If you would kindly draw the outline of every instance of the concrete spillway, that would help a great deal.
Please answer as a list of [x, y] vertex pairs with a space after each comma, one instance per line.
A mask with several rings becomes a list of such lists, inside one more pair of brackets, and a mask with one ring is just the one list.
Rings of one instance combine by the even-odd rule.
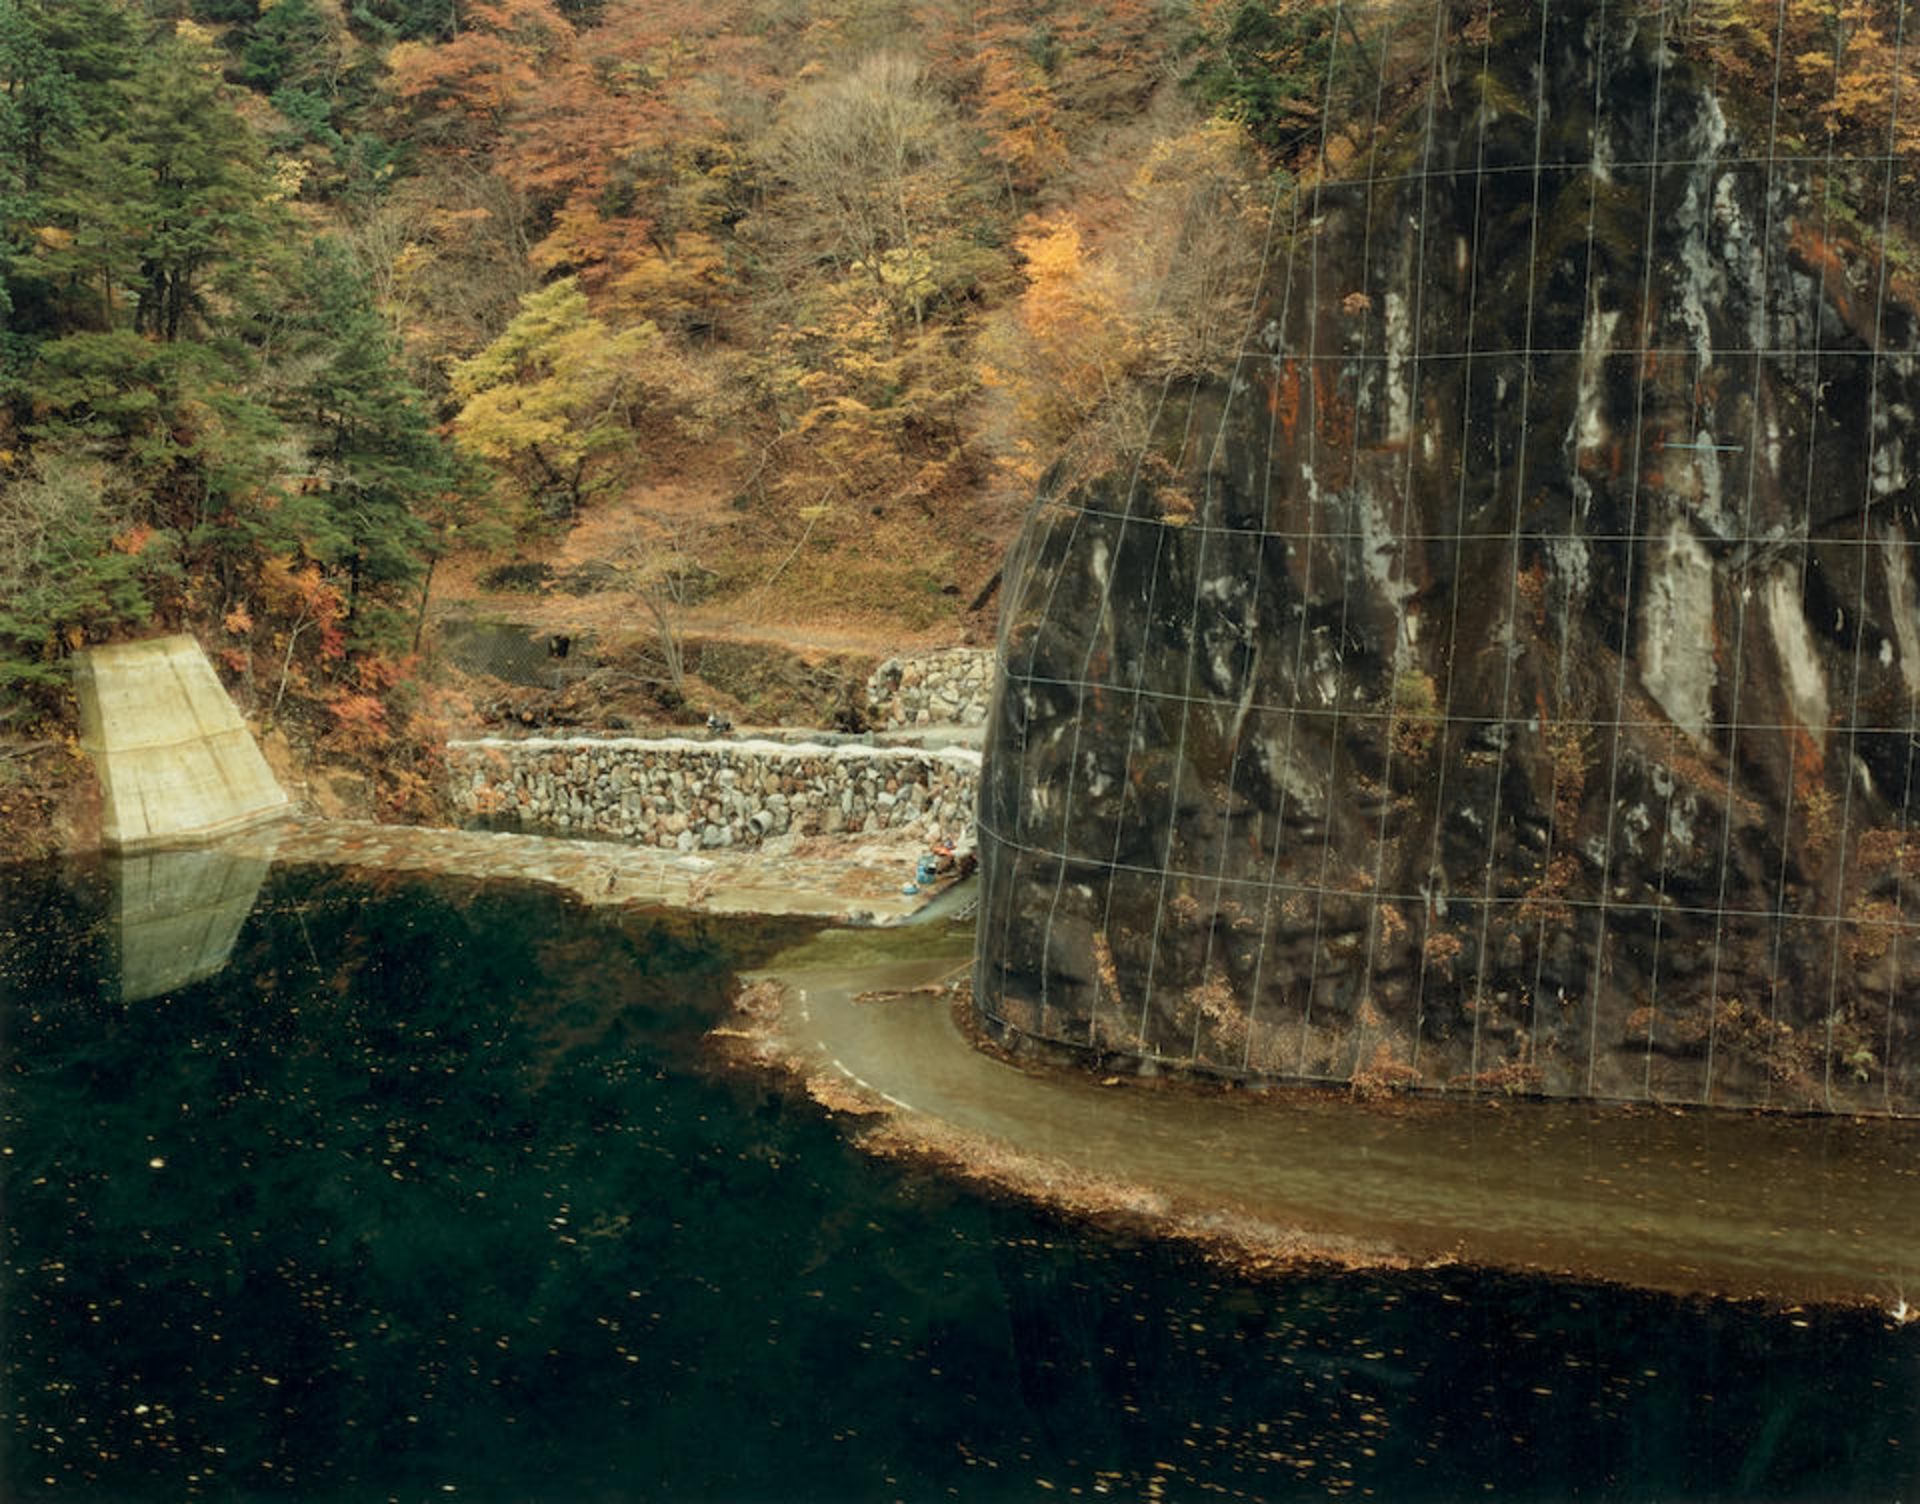
[[83, 742], [96, 768], [102, 790], [102, 843], [111, 850], [161, 843], [190, 843], [244, 827], [288, 809], [289, 801], [195, 639], [178, 635], [93, 649], [77, 657], [75, 673]]

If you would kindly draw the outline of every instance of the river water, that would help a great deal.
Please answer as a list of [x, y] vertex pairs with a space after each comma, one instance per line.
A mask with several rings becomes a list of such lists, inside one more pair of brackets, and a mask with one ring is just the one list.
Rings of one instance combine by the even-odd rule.
[[0, 1156], [5, 1222], [0, 1281], [0, 1498], [129, 1501], [193, 1499], [440, 1500], [1183, 1498], [1897, 1498], [1920, 1491], [1920, 1331], [1869, 1310], [1785, 1310], [1468, 1267], [1243, 1281], [1176, 1247], [1102, 1232], [859, 1153], [821, 1109], [772, 1082], [721, 1070], [701, 1041], [722, 1014], [729, 977], [805, 939], [807, 927], [596, 909], [536, 887], [264, 867], [172, 878], [97, 864], [0, 869], [0, 1042], [6, 1069]]

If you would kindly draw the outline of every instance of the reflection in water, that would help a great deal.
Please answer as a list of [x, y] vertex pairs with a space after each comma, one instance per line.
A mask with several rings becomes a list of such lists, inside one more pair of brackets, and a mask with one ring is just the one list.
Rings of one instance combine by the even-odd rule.
[[637, 1499], [1234, 1498], [1895, 1498], [1920, 1486], [1920, 1333], [1867, 1312], [1767, 1312], [1461, 1268], [1416, 1275], [1239, 1280], [1171, 1247], [1100, 1234], [859, 1155], [811, 1103], [709, 1070], [702, 1048], [732, 970], [792, 947], [807, 929], [586, 909], [544, 890], [276, 869], [220, 973], [133, 1006], [112, 987], [115, 897], [98, 872], [0, 868], [0, 1194], [0, 1498], [133, 1504], [188, 1499], [623, 1501]]
[[117, 992], [123, 1002], [144, 1001], [214, 975], [226, 965], [242, 926], [251, 911], [271, 864], [271, 837], [256, 837], [249, 855], [240, 855], [218, 846], [151, 852], [105, 858], [112, 890], [117, 943]]

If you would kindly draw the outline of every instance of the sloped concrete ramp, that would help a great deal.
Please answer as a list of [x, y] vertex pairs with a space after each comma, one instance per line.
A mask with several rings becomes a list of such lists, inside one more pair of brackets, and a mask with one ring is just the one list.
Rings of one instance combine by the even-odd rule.
[[83, 745], [94, 761], [102, 791], [102, 843], [112, 850], [158, 843], [189, 843], [241, 828], [287, 810], [290, 804], [198, 643], [188, 635], [177, 635], [92, 649], [75, 659]]

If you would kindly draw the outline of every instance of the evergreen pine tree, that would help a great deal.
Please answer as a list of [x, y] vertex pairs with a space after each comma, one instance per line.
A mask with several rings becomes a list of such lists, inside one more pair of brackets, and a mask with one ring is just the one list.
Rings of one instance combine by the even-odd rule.
[[425, 568], [432, 540], [425, 514], [455, 481], [447, 452], [430, 425], [420, 395], [404, 378], [393, 339], [374, 304], [370, 285], [348, 249], [333, 239], [320, 239], [311, 249], [300, 288], [306, 371], [294, 394], [298, 407], [289, 417], [307, 426], [333, 526], [341, 542], [336, 565], [346, 573], [349, 621], [355, 636], [365, 642], [394, 641], [402, 630], [400, 611]]

